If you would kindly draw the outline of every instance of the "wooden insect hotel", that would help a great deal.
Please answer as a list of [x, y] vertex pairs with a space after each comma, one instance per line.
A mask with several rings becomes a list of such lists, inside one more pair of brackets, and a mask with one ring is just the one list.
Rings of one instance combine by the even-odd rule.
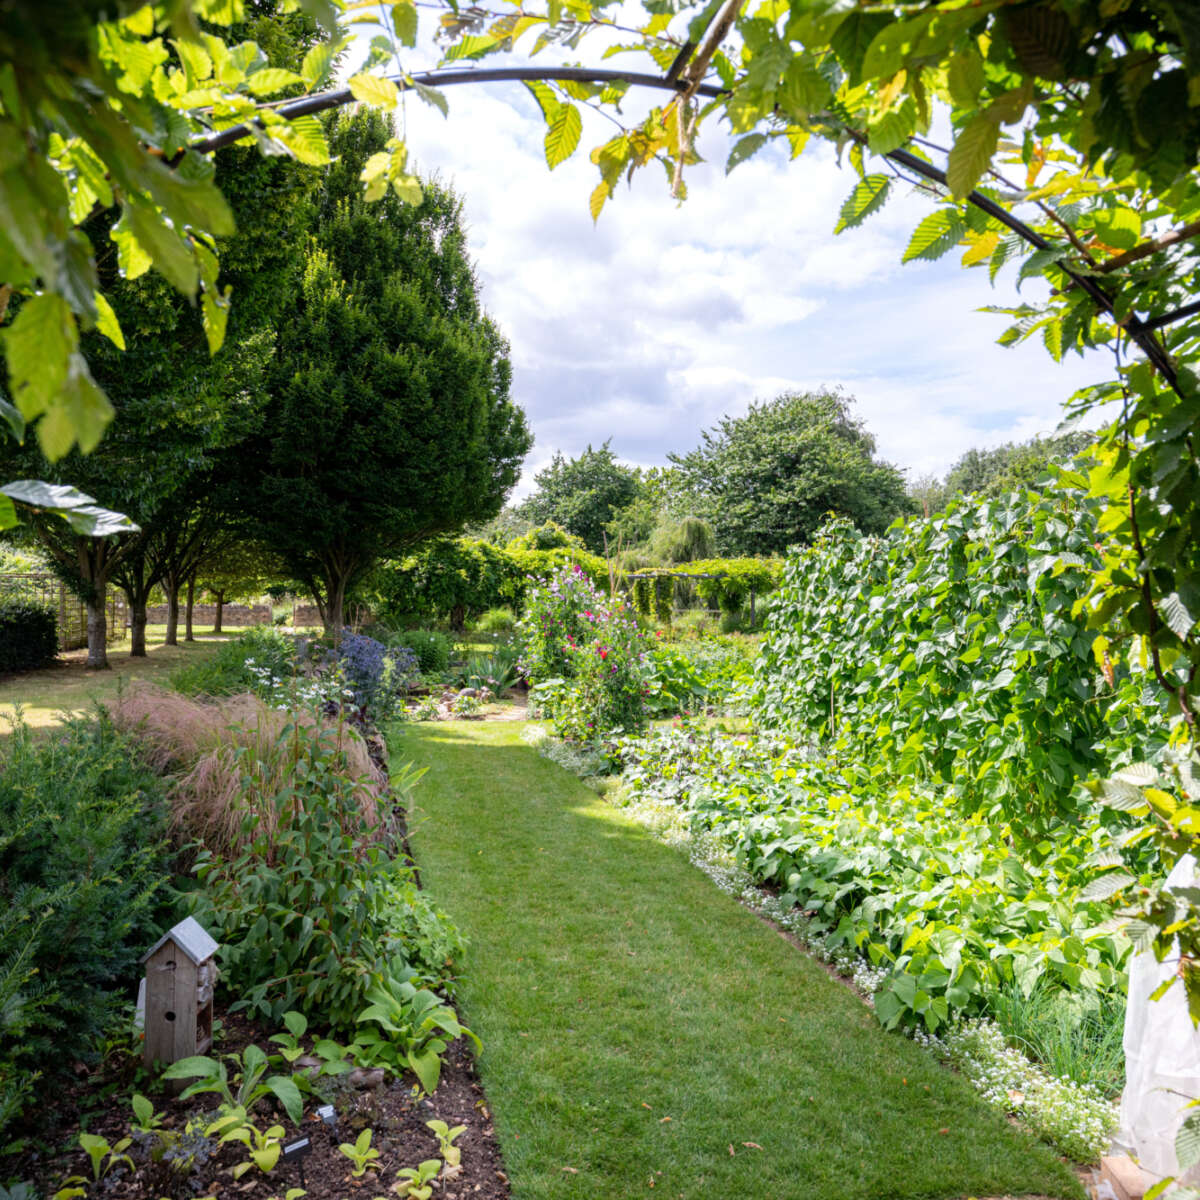
[[168, 931], [142, 958], [145, 968], [144, 1063], [170, 1064], [189, 1056], [206, 1053], [212, 1045], [213, 996], [217, 975], [215, 957], [219, 945], [194, 918], [188, 917]]

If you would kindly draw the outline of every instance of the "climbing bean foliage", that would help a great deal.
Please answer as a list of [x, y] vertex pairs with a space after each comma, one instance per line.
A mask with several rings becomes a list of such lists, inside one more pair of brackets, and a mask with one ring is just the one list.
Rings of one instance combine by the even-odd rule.
[[770, 885], [809, 916], [808, 937], [865, 956], [879, 972], [873, 1006], [884, 1025], [915, 1024], [934, 1031], [953, 1018], [986, 1011], [990, 993], [1011, 984], [1028, 994], [1041, 979], [1092, 1004], [1103, 990], [1119, 985], [1129, 943], [1107, 924], [1112, 907], [1097, 899], [1084, 899], [1085, 863], [1105, 845], [1108, 834], [1095, 810], [1048, 821], [1043, 841], [1031, 847], [1018, 825], [981, 810], [966, 815], [948, 787], [882, 778], [869, 761], [847, 762], [818, 756], [802, 736], [764, 733], [753, 739], [735, 738], [708, 727], [685, 725], [622, 742], [624, 795], [632, 801], [675, 805], [688, 815], [695, 830], [718, 835], [759, 882]]
[[1052, 498], [1019, 493], [994, 501], [962, 500], [934, 519], [897, 524], [882, 538], [864, 537], [842, 520], [829, 524], [812, 547], [792, 556], [768, 620], [768, 635], [757, 667], [756, 712], [766, 726], [806, 733], [843, 758], [851, 758], [896, 781], [945, 785], [961, 809], [1011, 820], [1023, 836], [1040, 839], [1055, 823], [1093, 805], [1081, 783], [1125, 762], [1161, 754], [1168, 734], [1160, 719], [1166, 700], [1144, 674], [1113, 663], [1078, 608], [1099, 558], [1098, 505], [1077, 492], [1059, 491]]

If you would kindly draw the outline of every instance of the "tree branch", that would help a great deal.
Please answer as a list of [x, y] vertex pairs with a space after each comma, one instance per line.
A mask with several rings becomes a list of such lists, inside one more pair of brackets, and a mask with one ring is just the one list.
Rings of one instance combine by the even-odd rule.
[[715, 53], [730, 30], [741, 8], [742, 0], [727, 0], [710, 25], [699, 50], [689, 63], [683, 77], [688, 86], [682, 95], [684, 101], [690, 99], [700, 88], [702, 80]]
[[1180, 242], [1192, 239], [1200, 235], [1200, 221], [1195, 221], [1167, 233], [1158, 238], [1143, 243], [1099, 265], [1096, 270], [1106, 273], [1115, 271]]
[[[573, 81], [585, 83], [625, 82], [634, 85], [680, 92], [686, 85], [681, 81], [670, 81], [659, 75], [619, 70], [572, 67], [516, 67], [437, 70], [389, 77], [401, 91], [411, 88], [414, 83], [435, 87], [491, 82]], [[347, 87], [296, 98], [278, 106], [275, 110], [286, 119], [324, 111], [355, 102], [353, 95]], [[252, 126], [263, 127], [255, 120], [204, 136], [189, 144], [189, 149], [205, 155], [251, 135]], [[693, 93], [715, 98], [724, 94], [723, 88], [703, 83], [688, 85]]]

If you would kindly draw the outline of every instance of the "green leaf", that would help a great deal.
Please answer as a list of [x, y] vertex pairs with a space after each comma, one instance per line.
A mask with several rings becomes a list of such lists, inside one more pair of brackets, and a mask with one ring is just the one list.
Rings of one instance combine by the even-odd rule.
[[205, 20], [221, 25], [227, 26], [245, 20], [245, 12], [243, 0], [196, 0], [195, 8], [196, 14]]
[[1045, 347], [1055, 362], [1061, 362], [1063, 354], [1063, 324], [1061, 320], [1053, 319], [1046, 322], [1042, 327], [1042, 339]]
[[570, 157], [579, 144], [582, 131], [582, 120], [578, 110], [572, 103], [564, 102], [559, 107], [549, 125], [545, 138], [545, 156], [548, 166], [552, 169]]
[[976, 116], [961, 130], [950, 151], [946, 172], [948, 184], [955, 199], [964, 199], [973, 189], [989, 166], [999, 140], [1000, 124], [997, 118], [985, 112]]
[[415, 47], [418, 29], [418, 15], [415, 3], [407, 2], [392, 4], [391, 13], [393, 28], [402, 45], [409, 48]]
[[1093, 227], [1096, 233], [1105, 244], [1121, 251], [1132, 249], [1140, 240], [1142, 229], [1142, 220], [1138, 213], [1124, 205], [1111, 209], [1102, 209], [1094, 211], [1091, 215]]
[[174, 228], [165, 223], [164, 215], [145, 202], [129, 197], [124, 204], [124, 215], [139, 245], [150, 257], [156, 269], [183, 294], [191, 296], [195, 293], [199, 277], [197, 264], [187, 243]]
[[470, 59], [481, 58], [498, 44], [499, 39], [490, 35], [470, 35], [451, 46], [444, 55], [445, 61], [456, 61], [460, 59]]
[[270, 96], [296, 84], [303, 82], [301, 75], [285, 69], [269, 67], [256, 72], [248, 77], [246, 84], [249, 91], [256, 96]]
[[909, 96], [899, 108], [890, 110], [871, 124], [868, 129], [868, 145], [872, 153], [880, 155], [886, 154], [904, 145], [916, 130], [918, 121], [918, 111], [915, 103]]
[[132, 1098], [131, 1104], [136, 1120], [145, 1127], [153, 1117], [154, 1113], [153, 1105], [146, 1097], [140, 1094], [135, 1094]]
[[308, 90], [315, 91], [326, 82], [333, 68], [337, 51], [334, 44], [326, 42], [313, 46], [306, 54], [301, 66], [300, 74]]
[[115, 312], [106, 297], [98, 291], [95, 295], [95, 302], [97, 310], [97, 330], [105, 336], [121, 350], [126, 350], [126, 343]]
[[757, 152], [767, 141], [767, 135], [762, 133], [752, 133], [742, 137], [736, 142], [731, 151], [726, 166], [726, 176], [730, 173], [734, 168]]
[[1091, 881], [1081, 890], [1080, 895], [1081, 900], [1088, 901], [1106, 900], [1128, 885], [1136, 882], [1136, 877], [1125, 871], [1118, 870], [1104, 874]]
[[891, 177], [883, 174], [870, 174], [859, 182], [841, 208], [839, 219], [834, 232], [839, 233], [847, 229], [859, 226], [871, 215], [882, 207], [887, 198], [891, 183]]
[[420, 1082], [422, 1087], [427, 1094], [431, 1094], [436, 1090], [440, 1077], [441, 1061], [437, 1053], [427, 1048], [417, 1052], [409, 1051], [406, 1057], [409, 1064]]
[[280, 1101], [292, 1122], [298, 1126], [301, 1122], [303, 1114], [303, 1101], [299, 1090], [293, 1079], [283, 1076], [272, 1076], [265, 1081], [268, 1088]]
[[539, 81], [525, 82], [525, 85], [538, 103], [547, 125], [551, 123], [561, 104], [553, 89], [546, 83]]
[[410, 77], [406, 77], [406, 81], [424, 102], [437, 109], [442, 113], [443, 117], [448, 117], [448, 101], [444, 92], [440, 89], [426, 85]]
[[902, 257], [904, 263], [919, 259], [933, 261], [939, 258], [954, 248], [966, 233], [966, 226], [958, 212], [952, 209], [938, 209], [925, 216], [915, 230]]
[[285, 1026], [294, 1037], [299, 1038], [307, 1031], [308, 1023], [303, 1013], [296, 1011], [288, 1011], [283, 1014], [282, 1019]]
[[210, 354], [216, 354], [224, 342], [230, 307], [231, 288], [227, 286], [223, 293], [206, 288], [201, 295], [201, 308], [202, 322], [208, 345]]
[[360, 73], [350, 78], [347, 85], [355, 99], [376, 108], [390, 110], [397, 105], [399, 98], [399, 90], [393, 81], [378, 76]]
[[283, 144], [299, 162], [309, 165], [320, 166], [329, 164], [330, 159], [329, 150], [323, 127], [316, 117], [309, 115], [291, 119], [286, 125], [272, 127], [272, 135]]
[[1172, 592], [1159, 603], [1159, 612], [1167, 625], [1176, 636], [1182, 640], [1186, 640], [1200, 618], [1191, 611], [1178, 592]]
[[167, 1079], [208, 1078], [218, 1078], [220, 1073], [220, 1064], [212, 1058], [207, 1056], [192, 1056], [180, 1060], [167, 1067], [163, 1074], [163, 1078]]
[[855, 87], [862, 81], [863, 63], [868, 49], [875, 38], [885, 28], [896, 25], [890, 14], [851, 11], [840, 23], [830, 39], [830, 46], [846, 73], [850, 86]]
[[948, 66], [948, 86], [952, 100], [956, 107], [967, 109], [977, 107], [980, 95], [986, 84], [982, 58], [974, 44], [969, 44], [964, 51], [953, 54], [950, 58]]
[[45, 292], [26, 301], [9, 327], [2, 332], [9, 373], [9, 383], [16, 405], [27, 421], [42, 413], [52, 404], [66, 382], [70, 359], [78, 342], [78, 332], [74, 318], [65, 299], [57, 294]]
[[130, 228], [124, 215], [110, 233], [110, 237], [117, 247], [119, 268], [123, 276], [128, 280], [133, 280], [138, 278], [149, 270], [153, 264], [150, 256], [140, 244]]
[[589, 212], [594, 222], [598, 222], [599, 216], [610, 193], [609, 185], [602, 180], [591, 193], [589, 200]]
[[1175, 1148], [1180, 1170], [1185, 1171], [1200, 1162], [1200, 1112], [1196, 1112], [1187, 1117], [1177, 1132], [1175, 1140]]

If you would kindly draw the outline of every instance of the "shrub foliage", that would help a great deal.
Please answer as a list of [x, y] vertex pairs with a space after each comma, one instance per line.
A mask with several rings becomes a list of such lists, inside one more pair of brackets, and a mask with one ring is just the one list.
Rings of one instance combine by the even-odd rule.
[[159, 932], [171, 864], [165, 842], [165, 804], [163, 783], [142, 763], [131, 740], [118, 734], [105, 718], [94, 722], [69, 721], [54, 738], [36, 741], [28, 727], [18, 724], [0, 751], [0, 1131], [16, 1117], [39, 1075], [57, 1072], [93, 1055], [99, 1038], [111, 1029], [121, 1008], [135, 998], [139, 958]]
[[0, 602], [0, 674], [37, 669], [53, 661], [57, 654], [57, 621], [53, 609], [25, 602]]

